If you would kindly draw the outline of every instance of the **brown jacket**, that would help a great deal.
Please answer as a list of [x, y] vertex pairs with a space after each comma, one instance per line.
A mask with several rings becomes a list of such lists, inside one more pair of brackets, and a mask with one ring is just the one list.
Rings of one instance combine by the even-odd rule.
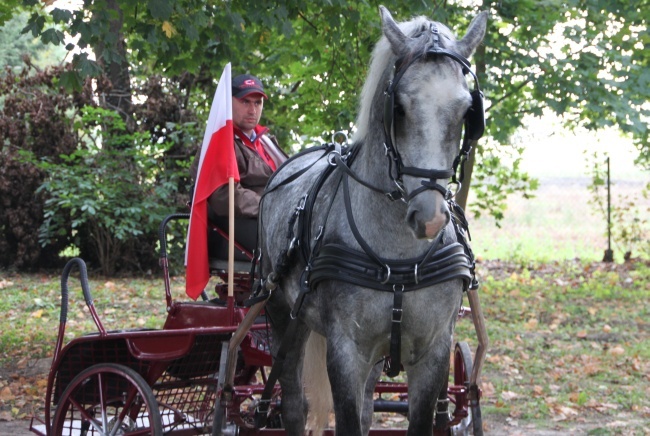
[[[243, 217], [256, 218], [259, 213], [259, 202], [267, 182], [274, 170], [266, 163], [256, 151], [246, 145], [242, 139], [235, 135], [235, 153], [241, 182], [235, 182], [235, 217]], [[208, 200], [209, 208], [209, 215], [228, 216], [228, 184], [222, 186], [212, 193]], [[266, 135], [267, 130], [259, 127], [255, 129], [260, 131], [258, 138], [264, 145], [265, 149], [269, 151], [268, 154], [278, 167], [286, 160], [287, 156], [279, 147], [274, 137]], [[192, 180], [196, 182], [200, 153], [199, 149], [190, 169]]]

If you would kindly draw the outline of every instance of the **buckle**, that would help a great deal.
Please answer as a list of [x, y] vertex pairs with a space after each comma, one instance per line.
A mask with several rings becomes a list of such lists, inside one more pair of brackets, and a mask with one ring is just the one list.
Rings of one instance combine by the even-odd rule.
[[397, 309], [398, 308], [393, 308], [392, 313], [392, 322], [395, 323], [401, 323], [402, 319], [403, 311], [401, 308]]

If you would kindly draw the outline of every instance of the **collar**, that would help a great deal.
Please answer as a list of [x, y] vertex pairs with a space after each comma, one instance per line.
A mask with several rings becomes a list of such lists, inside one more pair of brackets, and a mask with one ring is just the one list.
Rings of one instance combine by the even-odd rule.
[[235, 135], [246, 142], [252, 143], [256, 141], [260, 138], [260, 136], [265, 134], [269, 132], [268, 128], [258, 124], [253, 130], [255, 134], [253, 141], [242, 131], [237, 127], [233, 125], [233, 128]]

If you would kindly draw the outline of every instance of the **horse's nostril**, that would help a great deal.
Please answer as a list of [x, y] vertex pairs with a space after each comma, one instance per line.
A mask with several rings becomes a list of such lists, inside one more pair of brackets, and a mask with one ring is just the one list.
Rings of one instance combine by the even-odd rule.
[[416, 215], [418, 211], [416, 210], [412, 210], [407, 213], [407, 215], [406, 220], [408, 225], [415, 231], [417, 230], [417, 224], [418, 226]]

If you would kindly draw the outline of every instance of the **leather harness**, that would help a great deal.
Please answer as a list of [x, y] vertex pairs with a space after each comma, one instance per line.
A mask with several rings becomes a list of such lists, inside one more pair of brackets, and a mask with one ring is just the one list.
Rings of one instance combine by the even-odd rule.
[[[274, 386], [280, 374], [283, 362], [293, 342], [293, 336], [300, 322], [298, 315], [305, 297], [323, 281], [336, 280], [394, 294], [391, 318], [390, 363], [386, 374], [393, 377], [400, 373], [400, 354], [403, 293], [427, 287], [454, 279], [463, 279], [466, 289], [475, 289], [479, 286], [475, 276], [475, 259], [468, 242], [469, 236], [468, 225], [462, 208], [453, 201], [453, 196], [447, 188], [437, 183], [436, 179], [449, 179], [460, 185], [463, 179], [464, 162], [471, 151], [471, 141], [477, 140], [483, 134], [484, 126], [482, 95], [476, 75], [471, 71], [469, 61], [459, 54], [443, 48], [439, 45], [438, 28], [432, 23], [430, 30], [433, 35], [432, 45], [428, 50], [405, 61], [399, 58], [395, 64], [395, 72], [385, 91], [384, 117], [385, 147], [389, 165], [389, 176], [398, 188], [394, 191], [386, 192], [362, 180], [351, 168], [361, 144], [356, 144], [347, 149], [342, 149], [336, 144], [328, 144], [307, 150], [297, 155], [319, 151], [323, 153], [319, 159], [266, 191], [263, 196], [282, 186], [292, 182], [308, 171], [319, 160], [326, 157], [329, 163], [299, 202], [288, 224], [288, 248], [277, 258], [275, 271], [260, 283], [258, 296], [253, 301], [268, 298], [270, 277], [276, 286], [282, 275], [277, 270], [288, 271], [297, 248], [306, 266], [300, 280], [301, 291], [292, 309], [291, 321], [276, 356], [256, 413], [256, 427], [264, 426]], [[466, 117], [464, 138], [459, 153], [450, 169], [441, 170], [404, 167], [398, 150], [392, 140], [392, 131], [395, 91], [406, 69], [422, 56], [439, 56], [450, 58], [461, 65], [464, 74], [470, 73], [474, 77], [475, 89], [471, 92], [472, 106]], [[369, 189], [385, 195], [392, 200], [408, 201], [425, 190], [433, 189], [442, 193], [447, 201], [457, 242], [444, 244], [444, 229], [423, 255], [412, 259], [384, 259], [377, 255], [362, 237], [356, 225], [352, 211], [349, 193], [350, 178]], [[326, 221], [314, 239], [311, 234], [313, 207], [321, 189], [329, 179], [330, 185], [342, 190], [348, 223], [362, 251], [334, 243], [322, 244]], [[422, 178], [421, 187], [407, 195], [402, 182], [403, 175]], [[455, 176], [460, 165], [460, 177]], [[328, 208], [332, 206], [335, 194]]]

